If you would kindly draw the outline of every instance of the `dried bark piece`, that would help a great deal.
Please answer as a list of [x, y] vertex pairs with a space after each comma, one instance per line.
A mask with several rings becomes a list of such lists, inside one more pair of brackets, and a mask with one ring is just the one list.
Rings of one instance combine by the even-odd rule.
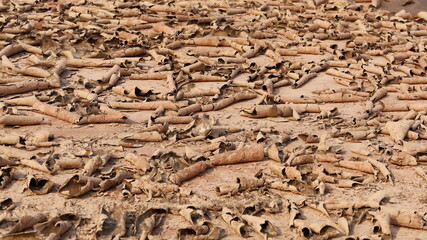
[[0, 168], [0, 189], [2, 189], [6, 187], [8, 183], [12, 180], [13, 175], [12, 168], [8, 167], [4, 167]]
[[98, 97], [98, 95], [94, 93], [84, 90], [74, 90], [74, 95], [83, 99], [85, 99], [91, 102], [93, 101], [97, 101]]
[[331, 153], [326, 153], [328, 154], [315, 154], [314, 156], [317, 161], [322, 162], [337, 162], [342, 160], [344, 156]]
[[389, 214], [390, 219], [390, 223], [393, 225], [406, 227], [410, 228], [421, 229], [426, 229], [427, 222], [424, 218], [423, 214], [417, 211], [409, 209], [400, 208], [389, 206], [381, 206], [380, 209], [380, 213], [385, 214]]
[[0, 151], [3, 155], [4, 156], [8, 158], [25, 159], [33, 159], [37, 158], [36, 153], [29, 151], [22, 150], [10, 147], [2, 146], [0, 146]]
[[[52, 231], [47, 237], [46, 235], [46, 240], [55, 240], [60, 239], [60, 237], [72, 227], [72, 223], [68, 221], [57, 221], [53, 226], [51, 231]], [[39, 229], [38, 232], [41, 232]], [[39, 228], [39, 226], [36, 227]]]
[[175, 99], [178, 100], [192, 98], [208, 96], [214, 96], [220, 93], [220, 89], [216, 87], [201, 88], [197, 87], [192, 87], [194, 88], [181, 89], [176, 95]]
[[167, 209], [159, 208], [150, 208], [138, 216], [137, 215], [136, 224], [136, 235], [141, 239], [148, 239], [148, 236], [151, 235], [152, 231], [160, 225], [168, 212], [168, 210]]
[[304, 237], [306, 238], [310, 238], [311, 237], [315, 234], [321, 235], [327, 239], [332, 236], [330, 236], [327, 234], [332, 231], [334, 236], [337, 233], [333, 231], [336, 230], [340, 231], [333, 226], [324, 222], [314, 222], [309, 220], [295, 219], [293, 222], [293, 226], [294, 226], [299, 229], [300, 234]]
[[262, 84], [261, 89], [265, 91], [268, 94], [273, 94], [274, 89], [275, 85], [272, 79], [267, 79], [266, 81], [265, 79], [263, 86]]
[[276, 144], [271, 144], [271, 145], [267, 147], [267, 154], [268, 158], [278, 162], [282, 162], [286, 156], [286, 155], [283, 151], [278, 149]]
[[421, 177], [425, 180], [427, 181], [427, 175], [423, 169], [419, 167], [417, 167], [416, 169], [415, 167], [415, 172]]
[[283, 191], [287, 191], [291, 192], [295, 194], [301, 194], [301, 193], [295, 186], [291, 185], [286, 182], [278, 181], [274, 181], [269, 183], [269, 187], [275, 189]]
[[[17, 135], [9, 134], [4, 134], [0, 133], [0, 144], [9, 145], [15, 145], [21, 142], [21, 137]], [[0, 120], [1, 122], [1, 118]], [[0, 161], [1, 162], [1, 159]], [[1, 164], [0, 165], [1, 167]]]
[[126, 96], [131, 98], [142, 99], [152, 98], [156, 96], [158, 93], [151, 89], [145, 88], [138, 86], [116, 86], [112, 88], [112, 91], [120, 95]]
[[295, 167], [286, 167], [280, 164], [272, 163], [271, 163], [269, 167], [272, 171], [281, 177], [287, 178], [290, 179], [295, 179], [301, 181], [302, 181], [302, 176], [300, 171]]
[[123, 158], [126, 160], [132, 163], [136, 168], [140, 170], [144, 173], [151, 169], [152, 167], [145, 157], [144, 158], [133, 153], [129, 153]]
[[212, 167], [213, 167], [212, 163], [208, 161], [201, 161], [187, 167], [170, 176], [170, 180], [174, 183], [178, 185], [179, 185], [183, 182], [192, 178], [204, 172], [208, 169]]
[[6, 100], [4, 102], [9, 105], [16, 105], [33, 106], [34, 102], [38, 102], [38, 99], [34, 96], [30, 96], [28, 97], [22, 97]]
[[339, 165], [339, 166], [350, 169], [357, 170], [363, 172], [370, 173], [375, 175], [377, 173], [373, 167], [370, 162], [366, 161], [361, 162], [357, 161], [343, 160], [338, 163]]
[[82, 172], [82, 175], [86, 176], [90, 176], [94, 174], [97, 170], [97, 169], [103, 165], [103, 163], [101, 158], [98, 154], [97, 156], [90, 158], [88, 162], [87, 161]]
[[79, 122], [77, 123], [80, 124], [87, 124], [106, 123], [122, 123], [126, 121], [127, 119], [127, 117], [121, 114], [108, 115], [104, 114], [98, 114], [100, 115], [95, 115], [83, 116]]
[[239, 191], [241, 192], [249, 190], [250, 191], [257, 189], [265, 185], [265, 179], [261, 178], [260, 179], [256, 178], [255, 179], [251, 178], [239, 177], [241, 178], [237, 178], [236, 181], [239, 185]]
[[53, 182], [49, 179], [45, 177], [41, 176], [34, 175], [32, 176], [28, 176], [27, 184], [27, 188], [37, 195], [42, 195], [46, 194], [51, 190], [53, 186]]
[[163, 141], [163, 137], [162, 136], [159, 132], [155, 131], [152, 131], [148, 132], [143, 132], [135, 134], [131, 135], [133, 136], [124, 137], [121, 141], [126, 142], [159, 142]]
[[32, 228], [33, 228], [35, 224], [36, 224], [47, 221], [47, 215], [44, 213], [39, 213], [39, 214], [32, 216], [28, 215], [21, 218], [12, 228], [7, 234], [8, 235], [12, 235], [14, 234], [23, 232], [25, 230], [30, 231], [27, 229]]
[[43, 81], [29, 80], [28, 81], [24, 81], [15, 83], [11, 83], [4, 85], [0, 86], [0, 96], [3, 96], [15, 94], [28, 92], [36, 90], [44, 90], [49, 88], [49, 83]]
[[304, 165], [305, 164], [313, 163], [315, 159], [314, 155], [300, 155], [302, 156], [298, 156], [292, 159], [288, 159], [289, 164], [292, 166]]
[[164, 72], [159, 72], [140, 74], [131, 74], [129, 78], [131, 80], [166, 80], [167, 78], [172, 72], [168, 71], [162, 71]]
[[314, 134], [298, 134], [298, 137], [306, 143], [319, 143], [319, 139], [318, 135]]
[[58, 169], [53, 166], [52, 167], [47, 165], [46, 163], [39, 163], [37, 160], [33, 159], [21, 159], [20, 161], [21, 165], [29, 167], [36, 170], [51, 174], [57, 171]]
[[193, 122], [194, 120], [195, 119], [191, 116], [162, 116], [154, 119], [154, 122], [156, 123], [160, 123], [177, 124], [189, 124]]
[[88, 58], [82, 59], [68, 58], [66, 61], [68, 66], [73, 67], [112, 67], [115, 65], [121, 65], [125, 63], [127, 61], [132, 61], [132, 59], [133, 58], [120, 58], [103, 60], [101, 59], [92, 59]]
[[16, 206], [12, 199], [13, 198], [0, 198], [0, 210], [4, 211], [8, 211], [13, 210]]
[[[13, 166], [18, 165], [18, 162], [12, 161], [14, 160], [5, 159], [0, 156], [0, 167], [9, 166]], [[4, 144], [3, 142], [2, 144]]]
[[339, 187], [348, 188], [353, 188], [357, 186], [358, 185], [360, 185], [360, 183], [352, 180], [343, 179], [339, 179], [338, 181], [338, 185]]
[[220, 100], [217, 102], [211, 104], [203, 105], [202, 106], [202, 111], [215, 111], [220, 110], [232, 104], [240, 101], [252, 99], [257, 97], [257, 95], [256, 94], [242, 93], [237, 93], [233, 95]]
[[366, 99], [363, 97], [350, 94], [342, 93], [335, 93], [333, 94], [326, 94], [316, 97], [316, 102], [333, 103], [337, 103], [354, 102], [358, 102], [363, 101]]
[[316, 77], [317, 75], [317, 73], [313, 72], [312, 73], [308, 73], [302, 76], [299, 80], [295, 81], [292, 85], [293, 88], [298, 88], [305, 84], [306, 83], [310, 80]]
[[249, 236], [249, 232], [246, 227], [246, 226], [241, 218], [236, 215], [232, 210], [226, 207], [223, 207], [222, 210], [221, 216], [224, 221], [240, 236], [244, 238], [250, 237]]
[[373, 166], [377, 168], [387, 181], [389, 181], [393, 183], [393, 177], [391, 173], [387, 168], [386, 165], [374, 159], [369, 158], [368, 160]]
[[81, 196], [97, 187], [101, 181], [101, 179], [100, 178], [90, 177], [82, 175], [74, 174], [76, 175], [73, 175], [62, 184], [59, 188], [58, 192], [68, 198], [72, 198]]
[[391, 236], [391, 231], [390, 227], [391, 223], [390, 215], [389, 213], [373, 212], [369, 212], [369, 214], [373, 215], [375, 219], [377, 222], [374, 227], [373, 232], [375, 234], [381, 233], [386, 235]]
[[148, 196], [150, 200], [152, 197], [164, 197], [165, 195], [172, 194], [178, 192], [179, 188], [178, 186], [174, 184], [162, 183], [158, 183], [146, 181], [141, 181], [137, 180], [137, 181], [132, 182], [132, 193], [137, 194], [146, 193]]
[[20, 68], [16, 67], [6, 56], [3, 56], [1, 57], [2, 61], [2, 66], [8, 68], [12, 71], [19, 74], [37, 77], [44, 78], [51, 76], [51, 73], [41, 68], [36, 67], [32, 67]]
[[254, 118], [276, 117], [280, 116], [287, 117], [292, 116], [292, 110], [291, 108], [287, 109], [283, 109], [286, 111], [284, 111], [276, 105], [256, 105], [256, 106], [248, 108], [241, 110], [240, 115], [242, 116]]
[[75, 124], [79, 122], [80, 121], [82, 117], [78, 114], [73, 112], [66, 111], [66, 110], [49, 104], [40, 102], [36, 102], [33, 106], [34, 109], [39, 111], [43, 113], [44, 114], [51, 116], [64, 121]]
[[231, 183], [233, 184], [221, 185], [216, 187], [215, 189], [218, 196], [226, 195], [230, 195], [233, 196], [238, 194], [239, 193], [239, 189], [240, 185], [237, 183]]
[[394, 122], [390, 121], [385, 124], [384, 129], [385, 130], [389, 133], [391, 138], [396, 142], [398, 142], [403, 141], [409, 130], [412, 126], [414, 123], [414, 121], [412, 120], [399, 120], [401, 121]]
[[402, 153], [404, 152], [399, 152], [398, 154], [394, 154], [390, 160], [389, 161], [390, 163], [402, 166], [416, 166], [417, 164], [417, 160], [415, 157], [408, 154]]
[[347, 73], [340, 72], [339, 70], [332, 68], [331, 68], [327, 70], [326, 73], [327, 74], [337, 77], [338, 77], [350, 80], [354, 80], [356, 78], [352, 75]]
[[7, 57], [14, 55], [21, 52], [25, 50], [21, 45], [17, 44], [11, 44], [3, 48], [0, 52], [0, 57], [6, 56]]
[[210, 221], [204, 221], [201, 225], [196, 225], [178, 230], [178, 238], [179, 240], [190, 239], [219, 239], [220, 237], [220, 233], [219, 229], [214, 226]]
[[227, 81], [227, 78], [221, 76], [207, 75], [203, 75], [199, 73], [193, 73], [190, 75], [190, 79], [193, 81], [198, 82], [220, 82]]
[[178, 111], [178, 115], [181, 116], [187, 116], [193, 113], [200, 112], [201, 110], [201, 105], [197, 103], [196, 103], [194, 104], [193, 104], [183, 108], [180, 108]]
[[42, 50], [39, 48], [26, 43], [22, 41], [18, 40], [19, 45], [26, 51], [32, 53], [37, 54], [41, 54], [39, 55], [43, 54]]
[[242, 215], [242, 219], [246, 221], [253, 227], [255, 231], [264, 236], [271, 237], [275, 237], [279, 235], [279, 233], [276, 227], [269, 221], [263, 218], [249, 215]]
[[115, 170], [112, 175], [111, 173], [111, 178], [107, 179], [104, 180], [99, 183], [99, 187], [100, 187], [99, 191], [106, 191], [111, 188], [118, 185], [120, 183], [125, 179], [129, 177], [130, 176], [128, 172], [124, 170]]
[[198, 225], [200, 223], [204, 220], [204, 211], [201, 210], [196, 208], [196, 207], [190, 205], [183, 208], [179, 211], [179, 214], [185, 218], [188, 221], [194, 225]]
[[241, 149], [232, 151], [230, 151], [215, 155], [211, 157], [211, 161], [213, 165], [222, 165], [235, 164], [247, 162], [261, 161], [264, 160], [264, 150], [263, 145], [259, 144], [256, 145], [246, 146]]
[[176, 105], [173, 102], [169, 101], [160, 101], [140, 102], [120, 102], [110, 101], [109, 100], [108, 105], [113, 108], [131, 109], [146, 110], [155, 110], [161, 106], [165, 109], [172, 110], [176, 110], [178, 109]]
[[60, 159], [56, 159], [55, 162], [61, 169], [80, 169], [84, 167], [84, 163], [81, 158], [67, 157], [61, 157]]
[[182, 240], [202, 238], [202, 236], [208, 233], [209, 231], [209, 227], [205, 225], [194, 225], [196, 226], [191, 226], [184, 228], [179, 229], [177, 235], [177, 239]]

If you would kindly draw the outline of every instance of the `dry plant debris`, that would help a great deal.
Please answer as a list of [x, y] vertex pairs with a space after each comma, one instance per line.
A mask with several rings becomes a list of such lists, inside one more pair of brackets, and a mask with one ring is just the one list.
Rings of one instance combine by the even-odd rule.
[[57, 1], [5, 1], [0, 2], [0, 239], [213, 239], [427, 239], [427, 141], [427, 53], [427, 13], [420, 4], [421, 0], [403, 1], [362, 0], [138, 1], [61, 0]]

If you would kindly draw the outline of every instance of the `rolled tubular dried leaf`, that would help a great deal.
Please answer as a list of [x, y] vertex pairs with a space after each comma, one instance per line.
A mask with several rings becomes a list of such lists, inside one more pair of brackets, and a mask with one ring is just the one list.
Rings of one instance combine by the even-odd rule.
[[338, 77], [350, 80], [354, 80], [356, 78], [353, 75], [336, 70], [338, 69], [331, 68], [327, 70], [326, 73], [327, 74]]
[[201, 161], [180, 170], [176, 173], [171, 175], [170, 178], [171, 181], [176, 184], [179, 185], [183, 182], [192, 178], [204, 172], [208, 169], [214, 166], [212, 164], [210, 161]]
[[232, 210], [226, 207], [223, 207], [221, 215], [222, 219], [240, 236], [245, 238], [248, 237], [249, 237], [249, 231], [247, 230], [245, 225], [242, 219], [237, 216], [236, 215]]
[[48, 89], [49, 87], [49, 83], [43, 81], [39, 81], [29, 80], [30, 81], [25, 81], [14, 83], [12, 83], [5, 85], [0, 86], [0, 96], [3, 96], [15, 94], [28, 92], [36, 90], [41, 90]]
[[193, 104], [183, 108], [180, 108], [178, 111], [178, 115], [181, 116], [186, 116], [191, 114], [197, 112], [201, 111], [201, 105], [197, 103], [196, 103], [194, 104]]
[[112, 115], [103, 114], [100, 114], [96, 115], [91, 115], [82, 117], [79, 121], [78, 124], [86, 124], [105, 123], [122, 123], [126, 121], [127, 117], [123, 115], [116, 114]]
[[45, 177], [41, 176], [29, 176], [27, 181], [27, 185], [28, 189], [32, 191], [34, 193], [40, 195], [46, 194], [51, 190], [53, 186], [53, 182], [49, 179]]
[[102, 84], [103, 83], [109, 82], [113, 74], [115, 74], [119, 72], [120, 68], [120, 66], [119, 65], [115, 65], [99, 80]]
[[8, 57], [21, 52], [25, 50], [21, 45], [16, 45], [12, 44], [3, 48], [0, 52], [0, 57], [4, 56]]
[[141, 99], [145, 99], [151, 96], [151, 95], [155, 95], [157, 94], [156, 92], [149, 88], [145, 88], [138, 86], [116, 86], [112, 88], [112, 91], [120, 95], [125, 96], [132, 98]]
[[202, 111], [216, 111], [224, 108], [232, 104], [240, 101], [252, 99], [257, 97], [257, 95], [256, 94], [242, 93], [237, 93], [233, 95], [220, 100], [217, 102], [211, 104], [203, 105], [202, 106]]
[[158, 72], [142, 74], [131, 74], [129, 78], [131, 80], [166, 80], [168, 77], [172, 72], [166, 71], [162, 72]]
[[220, 93], [220, 92], [219, 88], [211, 87], [209, 88], [193, 88], [187, 91], [183, 90], [181, 90], [177, 93], [176, 98], [178, 100], [185, 98], [190, 98], [208, 96], [213, 96]]
[[129, 177], [129, 173], [127, 171], [123, 170], [117, 170], [113, 172], [112, 178], [106, 179], [100, 182], [99, 185], [100, 188], [99, 191], [105, 191], [119, 184], [125, 179]]
[[279, 235], [279, 233], [276, 227], [269, 221], [263, 218], [255, 216], [249, 215], [242, 215], [242, 219], [246, 221], [253, 227], [255, 231], [264, 236], [265, 235], [269, 237], [274, 237]]
[[190, 75], [191, 80], [197, 82], [221, 82], [226, 81], [228, 80], [224, 77], [220, 76], [209, 75], [205, 75], [198, 73], [194, 73]]
[[33, 125], [37, 125], [42, 123], [43, 121], [43, 117], [37, 116], [16, 115], [10, 115], [8, 114], [1, 117], [0, 118], [0, 124], [12, 126], [16, 126]]
[[108, 105], [113, 108], [129, 109], [148, 110], [155, 110], [161, 106], [165, 109], [172, 110], [176, 110], [178, 109], [176, 105], [173, 102], [169, 101], [157, 101], [137, 102], [124, 102], [110, 101], [109, 100]]
[[178, 124], [186, 124], [190, 123], [195, 120], [194, 119], [192, 116], [162, 116], [154, 119], [154, 122], [157, 123], [161, 123]]
[[7, 234], [6, 236], [12, 234], [21, 232], [27, 229], [31, 228], [38, 223], [44, 222], [47, 221], [48, 217], [45, 213], [39, 213], [37, 214], [32, 216], [30, 215], [23, 216], [23, 217], [19, 219], [19, 220], [12, 228]]
[[256, 105], [256, 106], [248, 108], [241, 110], [240, 115], [247, 117], [255, 118], [276, 117], [280, 116], [287, 117], [292, 116], [292, 109], [289, 107], [288, 109], [280, 108], [276, 105]]
[[46, 103], [40, 102], [36, 102], [33, 106], [34, 109], [39, 111], [44, 114], [51, 116], [64, 121], [75, 124], [79, 122], [80, 121], [82, 117], [78, 114], [73, 112], [70, 112], [66, 110]]
[[263, 145], [259, 144], [255, 145], [251, 145], [243, 147], [242, 149], [226, 152], [212, 156], [211, 161], [213, 165], [223, 165], [243, 163], [247, 162], [262, 161], [264, 160], [264, 150]]
[[304, 75], [298, 80], [293, 84], [292, 85], [293, 88], [298, 88], [300, 87], [306, 83], [310, 80], [316, 77], [317, 75], [317, 73], [312, 72], [314, 73], [309, 73]]
[[22, 138], [18, 135], [2, 133], [0, 133], [0, 144], [9, 145], [15, 145], [19, 143], [21, 139]]
[[148, 170], [152, 168], [150, 164], [147, 160], [147, 159], [141, 156], [139, 156], [133, 153], [129, 153], [123, 158], [127, 161], [131, 162], [135, 167], [143, 172], [147, 172]]
[[18, 162], [0, 157], [0, 167], [9, 166], [19, 165], [18, 164]]
[[62, 169], [80, 169], [84, 167], [84, 163], [81, 158], [62, 157], [59, 159], [55, 160], [55, 163]]
[[321, 55], [322, 53], [320, 47], [321, 46], [314, 46], [312, 47], [309, 46], [305, 47], [298, 47], [297, 50], [298, 54], [304, 54], [317, 55]]
[[102, 179], [98, 178], [85, 176], [76, 174], [77, 175], [73, 175], [64, 182], [59, 188], [58, 192], [68, 198], [72, 198], [81, 196], [98, 186]]
[[128, 141], [147, 142], [161, 142], [163, 139], [162, 135], [158, 132], [156, 131], [151, 131], [147, 132], [143, 132], [135, 134], [134, 134], [131, 136], [123, 138], [122, 141]]
[[339, 162], [339, 166], [350, 169], [357, 170], [368, 173], [375, 174], [376, 174], [376, 172], [370, 162], [366, 161], [361, 162], [357, 161], [344, 160]]

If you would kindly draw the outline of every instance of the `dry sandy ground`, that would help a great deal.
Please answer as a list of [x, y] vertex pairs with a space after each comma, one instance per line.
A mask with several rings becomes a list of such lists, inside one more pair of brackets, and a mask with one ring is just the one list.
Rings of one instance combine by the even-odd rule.
[[[132, 59], [140, 58], [138, 64], [120, 63], [122, 75], [116, 86], [133, 86], [160, 92], [153, 101], [163, 100], [172, 87], [166, 80], [130, 80], [131, 74], [145, 74], [150, 69], [168, 64], [158, 62], [148, 50], [155, 50], [160, 56], [171, 56], [170, 65], [178, 89], [168, 97], [178, 106], [214, 103], [235, 93], [257, 94], [255, 99], [237, 102], [217, 111], [196, 112], [190, 115], [200, 120], [206, 114], [210, 120], [187, 124], [171, 124], [159, 142], [133, 141], [131, 148], [123, 139], [146, 130], [155, 110], [117, 110], [128, 117], [123, 123], [73, 124], [48, 115], [32, 106], [5, 104], [4, 115], [43, 116], [42, 124], [27, 126], [1, 126], [2, 136], [20, 136], [19, 143], [0, 148], [0, 155], [16, 164], [2, 163], [0, 198], [14, 202], [11, 208], [6, 200], [0, 207], [0, 239], [100, 239], [242, 239], [235, 226], [224, 221], [224, 212], [229, 209], [249, 233], [243, 237], [254, 239], [427, 239], [427, 186], [425, 148], [425, 101], [422, 96], [412, 100], [398, 100], [401, 95], [416, 96], [416, 92], [425, 92], [425, 83], [405, 86], [404, 79], [425, 79], [425, 70], [419, 62], [426, 57], [424, 35], [412, 38], [412, 32], [387, 27], [359, 16], [382, 16], [382, 21], [403, 22], [411, 31], [427, 29], [426, 20], [414, 17], [393, 19], [393, 13], [378, 12], [367, 3], [360, 4], [364, 10], [357, 12], [345, 0], [329, 0], [314, 8], [311, 1], [222, 1], [190, 3], [178, 1], [151, 11], [148, 3], [133, 2], [127, 6], [112, 2], [101, 4], [96, 1], [62, 1], [59, 8], [56, 2], [3, 4], [8, 9], [2, 11], [2, 23], [7, 29], [28, 23], [34, 25], [30, 32], [16, 31], [2, 37], [4, 47], [22, 40], [32, 44], [43, 50], [43, 55], [28, 50], [6, 56], [18, 67], [31, 65], [29, 57], [34, 55], [45, 62], [34, 66], [51, 71], [58, 60], [67, 57], [65, 51], [70, 50], [76, 58], [106, 52], [110, 57], [118, 50], [142, 46], [143, 53], [123, 56]], [[118, 94], [110, 89], [99, 92], [96, 101], [73, 97], [73, 90], [95, 91], [85, 88], [85, 83], [100, 85], [97, 81], [107, 74], [111, 67], [82, 67], [77, 65], [67, 67], [60, 77], [60, 87], [2, 96], [0, 100], [5, 103], [9, 100], [35, 95], [40, 100], [67, 110], [72, 106], [96, 106], [114, 101], [131, 101], [131, 97]], [[214, 166], [177, 185], [171, 176], [203, 161], [208, 162], [221, 152], [236, 151], [241, 154], [242, 146], [262, 145], [266, 156], [254, 162]], [[204, 74], [228, 77], [233, 69], [242, 67], [242, 73], [228, 81], [196, 82], [195, 87], [224, 88], [217, 96], [204, 96], [179, 100], [175, 98], [180, 89], [193, 82], [187, 72], [180, 83], [178, 74], [187, 63], [205, 62]], [[262, 50], [238, 63], [221, 64], [214, 50], [236, 51], [237, 46], [198, 46], [187, 40], [212, 36], [235, 38], [245, 48], [232, 57], [236, 61], [256, 46], [262, 46]], [[111, 179], [120, 172], [126, 175], [103, 192], [98, 186], [91, 186], [88, 192], [76, 197], [70, 197], [60, 191], [68, 179], [79, 173], [103, 181]], [[349, 71], [355, 80], [346, 87], [335, 79], [343, 79], [321, 70], [318, 75], [297, 89], [290, 86], [322, 62], [328, 62], [341, 72]], [[295, 100], [303, 96], [311, 100], [342, 92], [359, 99], [350, 102], [320, 101], [310, 106], [324, 106], [328, 111], [311, 113], [298, 110], [304, 105]], [[251, 118], [241, 115], [241, 111], [255, 106], [275, 106], [288, 106], [292, 114], [273, 117]], [[277, 67], [278, 59], [267, 55], [267, 49], [279, 55], [277, 49], [295, 49], [306, 44], [319, 47], [320, 54], [304, 54], [301, 49], [295, 56], [280, 56], [284, 67]], [[260, 103], [265, 93], [261, 87], [270, 77], [276, 82], [289, 80], [290, 84], [276, 89], [267, 97], [277, 101]], [[79, 168], [42, 171], [49, 160], [55, 167], [63, 159], [78, 159], [84, 164]], [[211, 20], [211, 24], [185, 20], [177, 21], [173, 11], [176, 5], [180, 14], [193, 18], [223, 15], [224, 21]], [[44, 177], [54, 183], [47, 193], [37, 194], [38, 185], [28, 185], [31, 176]], [[30, 144], [32, 137], [41, 131], [49, 131], [51, 147], [35, 147]], [[409, 45], [413, 47], [399, 53], [407, 54], [402, 61], [384, 58], [398, 48]], [[262, 66], [274, 66], [256, 79], [261, 85], [249, 86], [248, 76], [262, 70]], [[6, 64], [7, 58], [2, 58], [3, 79], [21, 77]], [[403, 7], [413, 14], [427, 9], [427, 4], [415, 0], [414, 4]], [[383, 110], [404, 103], [421, 103], [421, 107], [399, 111]], [[60, 27], [69, 31], [49, 33], [42, 42], [37, 42], [38, 32]], [[145, 19], [142, 23], [129, 25], [111, 22], [120, 18]], [[325, 33], [330, 38], [337, 33], [351, 33], [350, 37], [343, 40], [320, 40]], [[396, 12], [401, 9], [400, 1], [383, 2], [384, 9]], [[186, 52], [211, 52], [212, 65], [204, 58], [186, 55]], [[387, 61], [379, 74], [365, 70], [365, 65], [378, 67], [379, 61]], [[165, 45], [182, 40], [182, 47], [166, 52]], [[274, 146], [286, 156], [277, 160], [268, 150]], [[334, 20], [334, 15], [359, 17], [358, 21]], [[370, 97], [385, 88], [388, 94], [379, 101]], [[314, 19], [321, 19], [332, 25], [327, 29], [315, 25]], [[9, 153], [19, 149], [36, 156], [29, 160], [24, 155]], [[404, 130], [398, 126], [386, 127], [387, 122], [411, 125]], [[26, 19], [18, 19], [10, 13], [17, 8]], [[173, 116], [177, 114], [174, 110], [162, 110], [160, 115]], [[288, 173], [278, 174], [272, 167], [288, 169]], [[292, 162], [306, 156], [311, 160], [298, 164]], [[414, 69], [408, 76], [403, 68], [398, 70], [399, 65]], [[189, 128], [193, 135], [180, 136], [184, 128]], [[241, 13], [226, 15], [229, 9], [240, 9]], [[218, 188], [233, 189], [222, 195], [218, 194]], [[256, 36], [253, 32], [272, 34], [266, 38]], [[408, 150], [411, 143], [419, 149], [414, 153]], [[312, 136], [314, 140], [307, 142], [301, 134]], [[28, 161], [37, 162], [39, 167], [29, 167]], [[140, 14], [160, 19], [149, 21]], [[6, 25], [10, 17], [17, 25]], [[198, 133], [200, 125], [209, 131]], [[243, 81], [250, 87], [236, 86]], [[132, 152], [137, 159], [126, 158]], [[279, 29], [293, 34], [279, 34]], [[330, 163], [324, 156], [336, 159]], [[299, 74], [295, 80], [290, 72]], [[198, 136], [203, 140], [188, 140]], [[218, 144], [210, 150], [200, 150]], [[382, 37], [380, 41], [368, 36]], [[336, 51], [330, 49], [336, 43]], [[372, 49], [384, 51], [378, 54]]]

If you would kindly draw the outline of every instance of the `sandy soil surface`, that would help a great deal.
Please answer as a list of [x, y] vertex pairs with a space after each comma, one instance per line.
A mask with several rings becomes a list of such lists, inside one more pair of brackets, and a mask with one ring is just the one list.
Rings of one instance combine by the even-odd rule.
[[427, 14], [427, 5], [420, 0], [401, 7], [402, 1], [383, 1], [380, 7], [377, 2], [337, 0], [273, 1], [186, 1], [164, 2], [132, 1], [28, 1], [0, 3], [1, 43], [0, 94], [0, 239], [359, 239], [427, 239], [427, 169], [426, 162], [427, 60], [426, 56]]

